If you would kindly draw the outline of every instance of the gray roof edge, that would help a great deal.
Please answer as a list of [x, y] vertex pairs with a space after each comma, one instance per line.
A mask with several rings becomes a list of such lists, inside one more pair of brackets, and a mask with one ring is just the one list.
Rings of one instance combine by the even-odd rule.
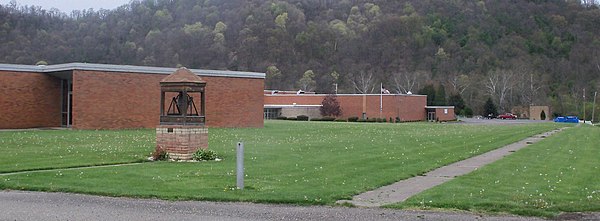
[[[97, 71], [123, 72], [134, 73], [165, 74], [172, 74], [177, 68], [139, 66], [127, 65], [97, 64], [91, 63], [64, 63], [66, 64], [48, 65], [39, 65], [41, 66], [30, 65], [0, 64], [0, 70], [28, 72], [39, 72], [44, 73], [53, 72], [74, 70]], [[265, 73], [234, 71], [213, 70], [193, 69], [189, 69], [194, 73], [201, 76], [207, 76], [245, 78], [254, 78], [265, 79]]]
[[1, 64], [0, 62], [0, 70], [7, 71], [27, 72], [42, 72], [42, 66], [28, 65], [8, 64]]
[[[333, 95], [340, 96], [406, 96], [419, 97], [426, 96], [428, 95], [410, 94], [335, 94]], [[276, 97], [281, 96], [279, 97], [288, 96], [296, 96], [300, 97], [305, 96], [326, 96], [330, 94], [265, 94], [265, 96], [271, 96]]]

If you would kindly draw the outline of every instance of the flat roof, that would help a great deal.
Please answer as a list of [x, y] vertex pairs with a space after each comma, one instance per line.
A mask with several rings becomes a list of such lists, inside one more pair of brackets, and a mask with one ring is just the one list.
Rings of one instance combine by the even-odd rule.
[[[335, 94], [333, 95], [340, 96], [426, 96], [428, 95], [409, 94]], [[280, 96], [278, 97], [289, 96], [326, 96], [330, 94], [263, 94], [266, 96], [271, 96], [275, 97]]]
[[[56, 72], [77, 70], [92, 71], [120, 72], [133, 73], [158, 74], [170, 74], [176, 71], [178, 68], [157, 67], [126, 65], [101, 64], [87, 63], [65, 63], [67, 64], [45, 65], [29, 65], [7, 64], [0, 64], [0, 71], [34, 72], [37, 73], [51, 73]], [[189, 69], [195, 74], [201, 76], [206, 76], [246, 78], [254, 78], [265, 79], [265, 73], [253, 72], [231, 71], [217, 70]]]

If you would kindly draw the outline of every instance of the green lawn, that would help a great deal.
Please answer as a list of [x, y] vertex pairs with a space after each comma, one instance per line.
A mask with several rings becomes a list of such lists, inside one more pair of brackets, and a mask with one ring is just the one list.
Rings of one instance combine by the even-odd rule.
[[[210, 129], [209, 147], [219, 153], [224, 161], [195, 163], [160, 162], [105, 168], [62, 170], [0, 176], [0, 189], [16, 189], [75, 192], [114, 196], [152, 197], [167, 199], [268, 202], [303, 204], [331, 204], [340, 199], [349, 199], [356, 194], [420, 174], [431, 170], [505, 145], [539, 133], [563, 126], [551, 123], [503, 126], [416, 123], [398, 124], [382, 124], [325, 122], [266, 121], [264, 129]], [[54, 162], [38, 162], [37, 157], [54, 156], [64, 153], [62, 146], [77, 146], [72, 151], [89, 154], [98, 154], [103, 152], [86, 150], [100, 148], [94, 134], [107, 134], [111, 141], [102, 145], [110, 145], [115, 152], [112, 157], [123, 157], [123, 161], [134, 161], [145, 158], [139, 155], [153, 151], [154, 130], [134, 131], [47, 131], [20, 133], [12, 132], [1, 132], [1, 137], [40, 137], [36, 145], [24, 145], [20, 148], [32, 153], [26, 158], [11, 159], [22, 165], [36, 165], [22, 168], [37, 168], [54, 167], [67, 157], [60, 159], [54, 158]], [[244, 141], [246, 149], [246, 190], [235, 190], [235, 144], [239, 141]], [[69, 159], [82, 165], [106, 163], [111, 157], [99, 159], [87, 155], [85, 160]], [[58, 150], [39, 153], [41, 146], [61, 146]], [[14, 156], [14, 150], [2, 143], [1, 150]], [[76, 158], [81, 155], [69, 155], [68, 158]], [[66, 137], [58, 141], [52, 137]], [[23, 170], [16, 166], [12, 171]], [[139, 142], [129, 141], [137, 137]], [[87, 141], [91, 136], [95, 141]], [[2, 165], [6, 156], [2, 156]], [[127, 136], [122, 134], [139, 134]]]
[[552, 216], [561, 212], [600, 211], [600, 127], [583, 126], [570, 129], [521, 150], [501, 160], [480, 169], [476, 171], [424, 192], [411, 198], [404, 203], [390, 206], [396, 208], [408, 208], [412, 207], [427, 208], [452, 208], [464, 210], [495, 212], [508, 212], [521, 215], [544, 216]]
[[67, 131], [40, 130], [36, 131], [0, 132], [0, 173], [41, 169], [74, 167], [90, 165], [100, 165], [133, 162], [140, 162], [147, 158], [155, 146], [155, 135], [152, 130], [135, 130], [103, 131], [79, 130]]

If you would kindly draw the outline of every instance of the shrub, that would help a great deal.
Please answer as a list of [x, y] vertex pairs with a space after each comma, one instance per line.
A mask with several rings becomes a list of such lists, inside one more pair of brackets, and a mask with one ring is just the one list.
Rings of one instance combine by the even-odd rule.
[[359, 117], [349, 117], [348, 120], [348, 122], [357, 122], [359, 119]]
[[473, 117], [473, 110], [471, 108], [467, 107], [464, 107], [466, 108], [462, 110], [459, 112], [459, 116], [460, 115], [467, 117]]
[[401, 121], [399, 117], [396, 117], [395, 122], [397, 123], [401, 123]]
[[309, 117], [305, 115], [300, 115], [295, 118], [299, 121], [308, 121], [309, 119]]
[[322, 119], [320, 118], [314, 118], [310, 119], [310, 121], [322, 121]]
[[325, 97], [322, 102], [322, 106], [320, 108], [320, 112], [322, 116], [340, 116], [342, 113], [342, 111], [338, 101], [337, 100], [337, 96], [335, 95], [330, 94]]
[[194, 153], [192, 157], [194, 159], [192, 160], [201, 161], [209, 161], [214, 160], [217, 158], [217, 154], [215, 151], [207, 149], [200, 149]]
[[287, 120], [295, 121], [298, 119], [295, 117], [288, 117]]
[[164, 149], [157, 145], [154, 152], [152, 154], [152, 159], [155, 161], [163, 161], [168, 159], [169, 158], [168, 153]]
[[333, 121], [337, 118], [331, 117], [324, 117], [320, 120], [325, 121]]
[[345, 119], [335, 119], [335, 122], [347, 122], [347, 120]]
[[284, 116], [280, 116], [275, 119], [279, 120], [287, 120], [288, 118]]
[[367, 120], [363, 119], [357, 119], [356, 123], [357, 122], [367, 122]]
[[365, 122], [374, 123], [372, 122], [377, 122], [378, 119], [376, 118], [368, 118], [368, 120], [367, 118]]

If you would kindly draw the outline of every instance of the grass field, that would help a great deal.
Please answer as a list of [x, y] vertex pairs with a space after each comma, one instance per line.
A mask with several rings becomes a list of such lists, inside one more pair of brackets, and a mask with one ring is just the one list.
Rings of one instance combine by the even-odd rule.
[[10, 172], [43, 169], [76, 167], [94, 165], [101, 165], [144, 161], [155, 146], [155, 134], [150, 130], [92, 131], [79, 130], [69, 131], [60, 131], [42, 130], [38, 131], [0, 132], [0, 172]]
[[552, 216], [561, 212], [600, 211], [600, 160], [600, 127], [583, 126], [570, 129], [532, 145], [488, 166], [412, 197], [404, 203], [390, 206], [394, 208], [447, 208], [476, 211], [497, 212], [508, 212], [521, 215], [540, 216]]
[[[47, 171], [0, 176], [0, 189], [14, 189], [73, 192], [115, 196], [151, 197], [167, 199], [268, 202], [303, 204], [331, 204], [340, 199], [350, 199], [352, 195], [424, 173], [444, 165], [476, 155], [560, 126], [553, 123], [504, 126], [414, 123], [406, 124], [377, 124], [355, 123], [267, 121], [263, 129], [210, 129], [210, 148], [219, 152], [224, 161], [195, 163], [160, 162], [104, 168]], [[1, 132], [0, 136], [12, 138], [1, 143], [0, 168], [10, 167], [7, 171], [19, 171], [37, 168], [52, 168], [102, 164], [113, 162], [134, 162], [145, 158], [154, 147], [154, 130], [134, 130], [130, 131], [61, 131]], [[246, 190], [235, 190], [235, 144], [239, 141], [244, 141], [246, 149]], [[14, 148], [19, 142], [24, 143], [18, 148]], [[109, 152], [99, 150], [110, 147]]]

